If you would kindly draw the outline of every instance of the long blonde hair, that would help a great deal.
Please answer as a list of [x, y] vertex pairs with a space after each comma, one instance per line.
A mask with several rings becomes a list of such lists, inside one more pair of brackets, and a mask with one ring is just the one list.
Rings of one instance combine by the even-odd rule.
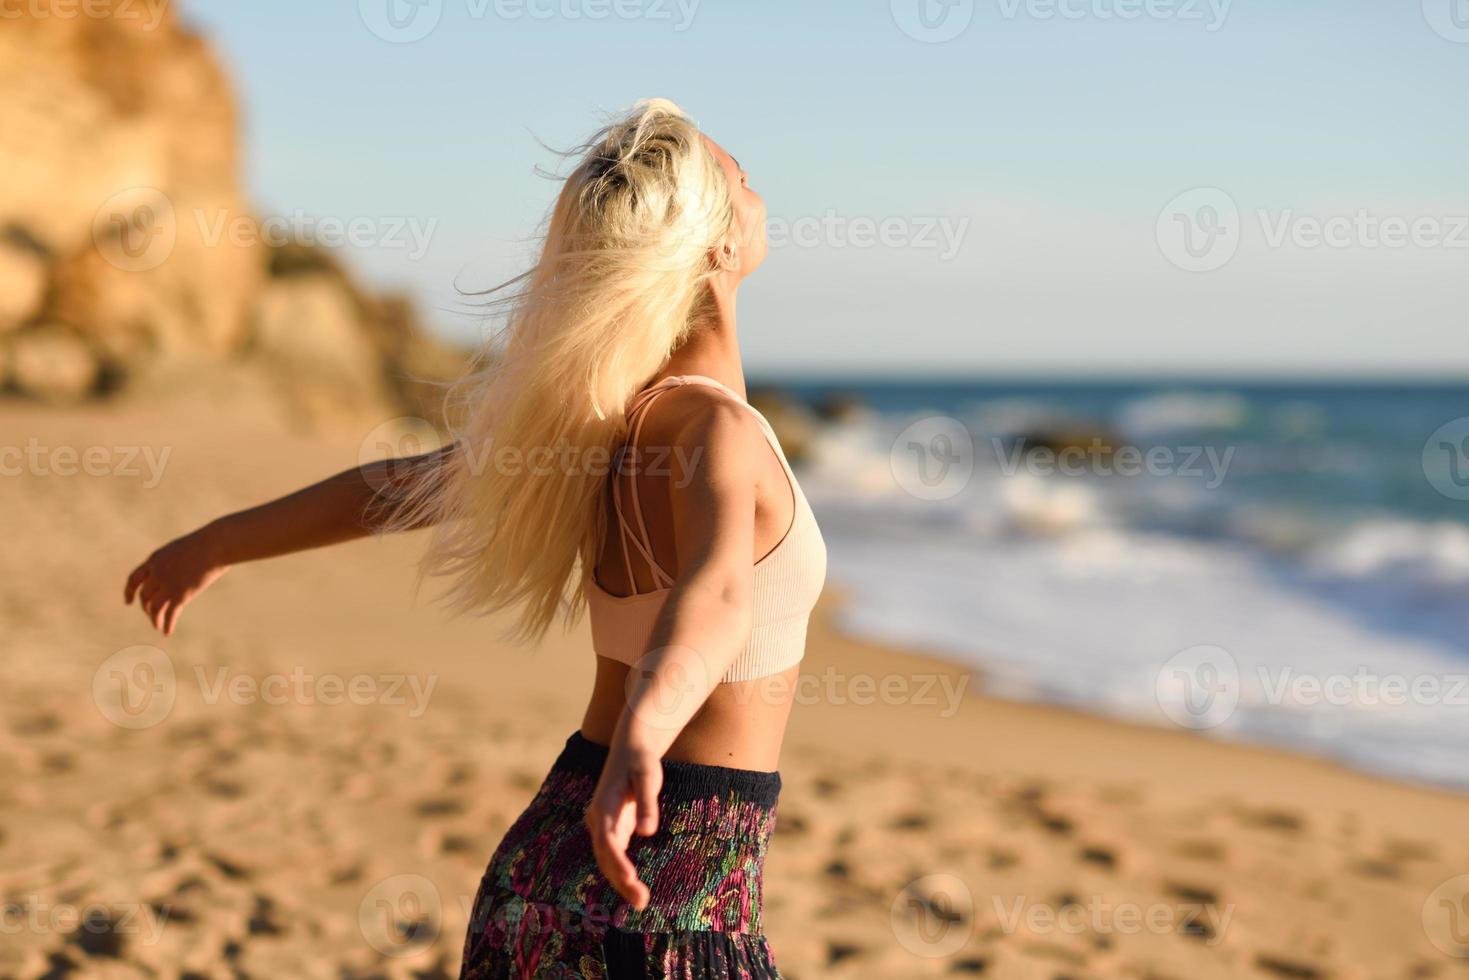
[[451, 390], [449, 417], [455, 448], [439, 471], [410, 482], [386, 526], [436, 525], [419, 574], [451, 580], [442, 598], [454, 610], [483, 614], [518, 607], [513, 637], [537, 640], [561, 613], [568, 625], [576, 621], [586, 600], [578, 568], [593, 568], [606, 522], [602, 492], [627, 430], [626, 413], [630, 400], [663, 367], [672, 351], [714, 310], [708, 280], [716, 270], [709, 258], [734, 223], [727, 178], [694, 122], [671, 100], [653, 99], [639, 103], [566, 155], [581, 159], [564, 182], [546, 224], [539, 260], [532, 269], [489, 292], [507, 315], [504, 330], [482, 350], [471, 373]]

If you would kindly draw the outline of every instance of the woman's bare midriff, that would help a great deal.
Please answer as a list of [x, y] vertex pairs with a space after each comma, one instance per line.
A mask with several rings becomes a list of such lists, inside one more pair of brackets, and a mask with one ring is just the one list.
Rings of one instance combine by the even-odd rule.
[[[777, 771], [786, 724], [795, 697], [799, 666], [758, 680], [719, 684], [692, 720], [683, 729], [664, 758], [670, 760], [761, 771]], [[582, 735], [595, 743], [609, 745], [618, 720], [627, 702], [628, 665], [602, 657], [596, 657], [596, 677], [593, 692], [581, 728]]]

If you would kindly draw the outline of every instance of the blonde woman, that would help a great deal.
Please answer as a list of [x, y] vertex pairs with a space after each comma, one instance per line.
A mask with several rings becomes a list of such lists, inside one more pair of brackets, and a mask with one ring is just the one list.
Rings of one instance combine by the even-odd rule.
[[764, 206], [739, 164], [669, 101], [640, 103], [585, 144], [551, 211], [539, 262], [498, 294], [508, 313], [506, 330], [459, 392], [454, 440], [437, 453], [355, 469], [276, 501], [217, 520], [153, 553], [129, 578], [125, 590], [160, 630], [171, 633], [184, 606], [232, 565], [390, 530], [433, 526], [423, 571], [447, 579], [449, 604], [469, 612], [514, 611], [519, 635], [533, 641], [558, 620], [589, 614], [597, 671], [591, 703], [539, 791], [492, 856], [474, 903], [461, 977], [778, 977], [762, 928], [762, 870], [780, 786], [777, 764], [810, 612], [822, 587], [827, 559], [819, 529], [769, 424], [745, 399], [735, 313], [737, 287], [766, 257]]

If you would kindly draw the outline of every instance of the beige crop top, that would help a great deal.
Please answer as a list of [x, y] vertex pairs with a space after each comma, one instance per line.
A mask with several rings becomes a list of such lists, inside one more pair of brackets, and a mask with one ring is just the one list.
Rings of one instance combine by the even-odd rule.
[[[826, 548], [814, 516], [767, 419], [741, 396], [716, 380], [698, 375], [679, 375], [663, 379], [638, 394], [628, 412], [630, 445], [636, 441], [646, 409], [663, 393], [677, 386], [693, 383], [710, 386], [748, 408], [759, 422], [790, 483], [795, 509], [790, 527], [777, 545], [754, 565], [752, 631], [747, 645], [723, 677], [724, 682], [745, 681], [779, 673], [800, 662], [804, 654], [808, 620], [823, 587], [826, 568]], [[656, 586], [655, 590], [620, 597], [603, 590], [590, 569], [585, 574], [585, 590], [595, 654], [629, 665], [637, 663], [650, 648], [654, 625], [675, 581], [655, 560], [637, 498], [636, 479], [630, 482], [634, 528], [623, 511], [618, 479], [611, 481], [621, 543], [630, 582], [634, 581], [629, 554], [632, 547], [646, 560]]]

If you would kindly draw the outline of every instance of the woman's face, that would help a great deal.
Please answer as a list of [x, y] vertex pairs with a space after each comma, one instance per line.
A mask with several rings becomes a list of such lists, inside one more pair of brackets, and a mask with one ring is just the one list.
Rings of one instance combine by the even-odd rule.
[[749, 176], [735, 159], [707, 135], [705, 139], [728, 179], [730, 198], [734, 214], [734, 220], [727, 242], [733, 254], [724, 260], [736, 278], [741, 279], [753, 272], [763, 261], [768, 251], [766, 232], [767, 215], [763, 199], [750, 186]]

